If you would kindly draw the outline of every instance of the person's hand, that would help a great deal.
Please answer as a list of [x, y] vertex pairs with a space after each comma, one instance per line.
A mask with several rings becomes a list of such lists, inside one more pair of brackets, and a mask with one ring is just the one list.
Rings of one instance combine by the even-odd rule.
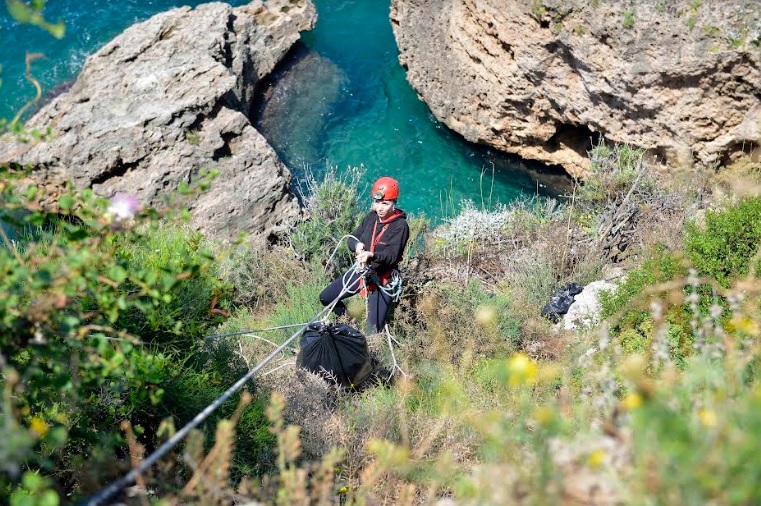
[[365, 247], [363, 243], [362, 242], [358, 242], [355, 248], [355, 256], [359, 254], [360, 253], [365, 251]]
[[373, 257], [373, 253], [369, 251], [362, 251], [358, 253], [357, 253], [356, 257], [358, 262], [361, 264], [367, 264], [368, 260]]

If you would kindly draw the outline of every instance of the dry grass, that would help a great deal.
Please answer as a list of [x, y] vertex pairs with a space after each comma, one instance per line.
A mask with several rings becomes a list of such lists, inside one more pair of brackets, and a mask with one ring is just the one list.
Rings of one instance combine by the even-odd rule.
[[336, 445], [333, 417], [336, 409], [339, 396], [339, 389], [319, 376], [303, 369], [298, 369], [294, 364], [279, 369], [270, 374], [266, 374], [257, 381], [257, 387], [265, 392], [278, 394], [282, 397], [284, 404], [282, 416], [285, 423], [299, 425], [301, 429], [302, 448], [304, 457], [309, 460], [318, 460]]

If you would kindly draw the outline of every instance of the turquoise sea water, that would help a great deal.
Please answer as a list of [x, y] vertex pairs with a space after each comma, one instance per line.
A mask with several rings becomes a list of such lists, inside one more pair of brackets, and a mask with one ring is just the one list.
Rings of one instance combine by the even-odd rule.
[[[424, 213], [435, 220], [450, 214], [462, 199], [471, 199], [478, 206], [509, 202], [522, 196], [556, 194], [565, 190], [568, 181], [536, 164], [532, 165], [468, 143], [439, 123], [405, 80], [405, 74], [398, 62], [398, 53], [388, 17], [390, 1], [386, 0], [315, 0], [319, 18], [315, 30], [303, 35], [303, 45], [293, 52], [310, 55], [305, 62], [311, 68], [301, 82], [279, 91], [275, 121], [259, 126], [297, 178], [303, 178], [307, 167], [319, 178], [330, 165], [344, 172], [348, 167], [364, 166], [364, 182], [368, 187], [377, 176], [390, 175], [399, 180], [402, 188], [400, 207], [415, 213]], [[32, 70], [47, 92], [73, 79], [88, 56], [131, 24], [178, 5], [196, 5], [203, 2], [179, 2], [167, 0], [122, 0], [118, 2], [49, 0], [44, 14], [51, 20], [63, 19], [67, 27], [66, 37], [57, 41], [36, 27], [14, 25], [3, 8], [0, 20], [0, 60], [3, 82], [0, 92], [0, 117], [8, 118], [34, 95], [34, 89], [24, 78], [24, 56], [27, 51], [43, 53], [45, 57], [34, 62]], [[242, 5], [245, 1], [233, 1], [231, 5]]]

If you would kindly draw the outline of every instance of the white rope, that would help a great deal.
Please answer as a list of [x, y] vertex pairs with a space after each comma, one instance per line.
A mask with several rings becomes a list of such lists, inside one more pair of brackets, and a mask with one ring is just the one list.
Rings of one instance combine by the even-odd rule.
[[[374, 281], [377, 287], [384, 293], [391, 298], [393, 302], [399, 302], [403, 288], [402, 279], [398, 271], [394, 268], [390, 282], [383, 286], [375, 275]], [[355, 263], [350, 270], [345, 273], [343, 279], [343, 287], [346, 288], [346, 275], [353, 270], [356, 273], [361, 276], [367, 276], [369, 269], [367, 266]], [[326, 264], [324, 271], [325, 271], [335, 255], [344, 239], [351, 238], [361, 243], [360, 239], [350, 234], [346, 234], [339, 239], [335, 247]]]
[[260, 332], [270, 331], [289, 328], [302, 327], [307, 325], [309, 323], [300, 323], [298, 324], [294, 324], [284, 325], [272, 327], [261, 329], [255, 329], [238, 331], [227, 333], [206, 335], [205, 338], [209, 339], [242, 335], [255, 333]]
[[351, 234], [347, 234], [343, 236], [337, 241], [336, 247], [334, 248], [333, 252], [330, 256], [325, 266], [324, 272], [325, 272], [327, 271], [327, 267], [331, 262], [333, 258], [337, 252], [341, 244], [341, 243], [344, 239], [351, 238], [355, 239], [357, 242], [361, 242], [359, 239]]
[[386, 285], [382, 285], [379, 283], [377, 283], [378, 288], [384, 293], [391, 298], [393, 302], [399, 302], [403, 288], [403, 284], [402, 279], [400, 275], [397, 270], [394, 270], [392, 274], [391, 280]]
[[273, 368], [266, 372], [260, 375], [260, 379], [267, 376], [285, 367], [291, 366], [295, 366], [297, 362], [293, 361], [288, 361], [278, 366]]

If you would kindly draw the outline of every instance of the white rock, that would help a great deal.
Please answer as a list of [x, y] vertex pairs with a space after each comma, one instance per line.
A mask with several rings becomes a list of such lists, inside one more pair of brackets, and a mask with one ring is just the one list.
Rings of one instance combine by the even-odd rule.
[[576, 295], [568, 311], [563, 317], [563, 327], [567, 330], [572, 330], [591, 327], [599, 323], [601, 307], [599, 300], [599, 294], [603, 291], [611, 291], [615, 289], [617, 284], [607, 281], [601, 280], [590, 283], [586, 285], [581, 293]]

